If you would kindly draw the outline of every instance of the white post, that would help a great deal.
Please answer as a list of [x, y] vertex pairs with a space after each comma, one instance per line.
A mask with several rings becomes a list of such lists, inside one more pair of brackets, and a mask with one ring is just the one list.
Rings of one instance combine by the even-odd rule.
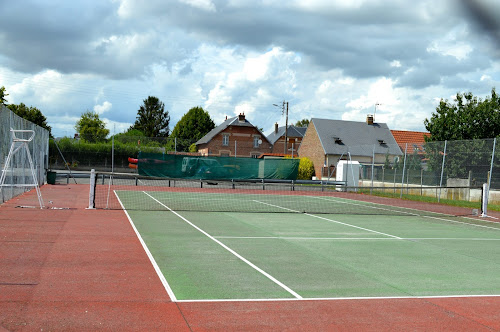
[[90, 179], [90, 187], [89, 200], [89, 204], [88, 209], [94, 209], [95, 207], [95, 192], [96, 180], [96, 176], [95, 169], [93, 169], [91, 170]]
[[488, 198], [489, 192], [488, 194], [489, 188], [489, 187], [487, 183], [484, 183], [483, 186], [482, 190], [481, 211], [481, 215], [482, 217], [486, 217], [487, 215], [487, 208]]

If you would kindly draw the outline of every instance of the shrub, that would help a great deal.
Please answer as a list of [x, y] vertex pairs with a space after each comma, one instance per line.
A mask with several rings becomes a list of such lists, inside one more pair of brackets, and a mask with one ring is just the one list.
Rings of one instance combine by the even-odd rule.
[[315, 174], [314, 166], [312, 161], [308, 158], [306, 157], [302, 157], [304, 158], [300, 158], [299, 169], [297, 179], [306, 180], [310, 180]]

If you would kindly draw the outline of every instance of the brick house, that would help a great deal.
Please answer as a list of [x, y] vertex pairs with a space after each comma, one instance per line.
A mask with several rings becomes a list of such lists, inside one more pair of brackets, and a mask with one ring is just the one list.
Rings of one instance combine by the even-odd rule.
[[295, 156], [305, 133], [308, 127], [297, 127], [289, 124], [286, 134], [287, 139], [288, 143], [287, 149], [285, 151], [285, 126], [279, 127], [277, 123], [275, 125], [275, 129], [270, 135], [266, 136], [273, 146], [272, 153], [279, 154], [283, 154]]
[[307, 157], [314, 163], [316, 178], [326, 178], [329, 174], [333, 176], [335, 173], [335, 168], [339, 160], [343, 159], [347, 159], [350, 154], [351, 161], [357, 161], [362, 165], [372, 165], [372, 159], [375, 164], [384, 164], [387, 155], [391, 160], [402, 155], [402, 153], [397, 144], [387, 125], [383, 123], [373, 123], [373, 117], [369, 116], [366, 122], [361, 122], [321, 119], [315, 118], [311, 119], [308, 127], [298, 151], [300, 157]]
[[247, 120], [246, 121], [244, 113], [237, 116], [227, 119], [220, 125], [216, 127], [195, 143], [200, 154], [204, 156], [226, 156], [249, 157], [258, 158], [261, 154], [272, 152], [272, 145], [264, 134]]

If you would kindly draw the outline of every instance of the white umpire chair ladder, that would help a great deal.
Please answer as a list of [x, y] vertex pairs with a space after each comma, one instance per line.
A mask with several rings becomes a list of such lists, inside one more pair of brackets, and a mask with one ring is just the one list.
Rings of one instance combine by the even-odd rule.
[[[12, 135], [13, 140], [10, 148], [9, 153], [5, 162], [4, 168], [0, 177], [0, 195], [3, 187], [35, 187], [40, 207], [42, 209], [44, 206], [42, 197], [35, 172], [31, 155], [29, 150], [28, 143], [32, 141], [36, 133], [32, 130], [15, 130], [11, 128], [10, 131]], [[18, 152], [24, 148], [30, 165], [30, 167], [33, 183], [23, 184], [5, 184], [5, 180], [8, 172], [11, 171], [14, 177], [14, 169], [10, 166], [13, 156]], [[32, 134], [27, 138], [22, 138], [23, 134]], [[20, 134], [18, 135], [22, 137], [17, 137], [16, 134]]]

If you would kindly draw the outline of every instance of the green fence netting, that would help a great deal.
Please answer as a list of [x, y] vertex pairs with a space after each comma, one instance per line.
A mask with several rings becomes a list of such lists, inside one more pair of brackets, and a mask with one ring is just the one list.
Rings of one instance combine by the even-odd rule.
[[138, 171], [140, 175], [159, 177], [195, 179], [245, 180], [250, 179], [274, 179], [293, 180], [297, 179], [299, 165], [300, 159], [266, 159], [246, 158], [224, 157], [208, 157], [164, 154], [148, 153], [140, 152], [138, 160]]

